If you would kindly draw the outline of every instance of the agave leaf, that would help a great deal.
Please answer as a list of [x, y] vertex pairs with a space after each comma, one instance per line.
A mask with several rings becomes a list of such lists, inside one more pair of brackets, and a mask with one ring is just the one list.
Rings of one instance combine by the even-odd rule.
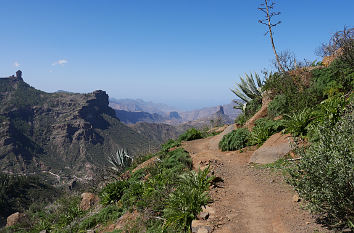
[[262, 80], [261, 82], [260, 76], [256, 73], [255, 72], [255, 77], [257, 82], [258, 88], [259, 91], [263, 85]]
[[236, 88], [233, 90], [232, 88], [231, 90], [234, 94], [244, 101], [247, 102], [249, 102], [251, 99], [243, 94], [241, 91]]
[[253, 99], [257, 96], [250, 90], [249, 91], [249, 87], [241, 85], [239, 85], [240, 88], [245, 95], [251, 99]]
[[127, 151], [124, 149], [118, 149], [115, 155], [112, 155], [108, 157], [108, 162], [112, 165], [111, 168], [113, 170], [119, 172], [123, 170], [124, 168], [128, 166], [132, 163], [133, 159], [132, 157], [128, 155]]
[[260, 94], [255, 83], [254, 78], [253, 80], [253, 75], [251, 74], [252, 75], [247, 75], [246, 73], [246, 78], [249, 90], [253, 93], [253, 94], [258, 95]]

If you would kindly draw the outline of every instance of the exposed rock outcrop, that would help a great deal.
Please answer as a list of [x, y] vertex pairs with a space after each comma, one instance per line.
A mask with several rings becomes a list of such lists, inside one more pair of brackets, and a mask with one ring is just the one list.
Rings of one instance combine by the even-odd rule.
[[255, 124], [255, 121], [261, 118], [263, 118], [267, 116], [268, 106], [271, 101], [271, 93], [265, 92], [262, 95], [262, 105], [260, 110], [245, 123], [245, 127], [249, 130], [251, 131]]
[[250, 158], [249, 162], [252, 163], [265, 164], [272, 163], [279, 159], [283, 157], [291, 151], [291, 142], [293, 141], [290, 135], [288, 134], [282, 135], [281, 133], [277, 133], [273, 135], [263, 144], [263, 145], [254, 152]]
[[99, 203], [99, 197], [96, 195], [92, 193], [84, 192], [86, 193], [82, 193], [81, 196], [82, 199], [80, 203], [80, 209], [85, 211], [89, 209]]
[[173, 111], [169, 113], [169, 118], [172, 119], [182, 119], [178, 112], [174, 111]]
[[22, 213], [17, 212], [7, 217], [7, 222], [6, 227], [9, 227], [15, 225], [19, 223], [24, 220], [25, 215]]

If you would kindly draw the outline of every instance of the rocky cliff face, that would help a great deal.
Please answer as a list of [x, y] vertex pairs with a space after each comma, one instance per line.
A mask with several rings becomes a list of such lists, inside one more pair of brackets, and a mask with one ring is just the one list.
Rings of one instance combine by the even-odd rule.
[[98, 170], [106, 167], [107, 156], [114, 153], [119, 148], [125, 148], [133, 155], [137, 155], [144, 147], [150, 144], [156, 145], [156, 142], [136, 132], [123, 124], [116, 118], [115, 111], [108, 106], [108, 96], [105, 92], [100, 90], [87, 94], [59, 93], [46, 93], [35, 89], [23, 81], [22, 77], [12, 76], [8, 78], [0, 78], [0, 167], [2, 171], [9, 173], [20, 173], [24, 174], [35, 173], [45, 173], [52, 174], [60, 182], [76, 177], [80, 179], [91, 179]]

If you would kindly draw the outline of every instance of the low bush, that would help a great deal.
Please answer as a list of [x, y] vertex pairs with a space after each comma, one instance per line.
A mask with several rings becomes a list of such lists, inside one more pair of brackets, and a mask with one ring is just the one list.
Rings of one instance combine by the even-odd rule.
[[317, 106], [313, 112], [314, 123], [316, 124], [320, 124], [324, 123], [328, 124], [333, 125], [338, 121], [349, 102], [349, 99], [346, 99], [345, 96], [341, 95], [337, 95], [332, 97], [331, 97], [323, 101]]
[[202, 133], [202, 132], [194, 128], [190, 128], [192, 129], [187, 130], [184, 134], [180, 135], [179, 140], [180, 141], [189, 141], [203, 138]]
[[338, 92], [347, 93], [351, 92], [354, 84], [354, 68], [349, 64], [345, 62], [340, 59], [336, 59], [335, 61], [331, 63], [329, 67], [325, 68], [317, 69], [312, 70], [313, 82], [313, 88], [320, 92], [324, 96], [330, 96]]
[[219, 143], [219, 148], [223, 151], [231, 151], [241, 149], [247, 146], [249, 136], [250, 132], [247, 129], [243, 128], [239, 128], [241, 129], [233, 130], [231, 133], [224, 135], [222, 139]]
[[252, 131], [249, 136], [249, 144], [254, 145], [258, 144], [259, 145], [263, 144], [270, 136], [276, 133], [281, 131], [284, 127], [284, 124], [282, 120], [275, 121], [270, 119], [264, 118], [262, 118], [255, 121], [255, 125], [252, 130]]
[[246, 117], [244, 113], [242, 113], [238, 115], [235, 120], [235, 123], [241, 126], [243, 126], [246, 122], [246, 120], [247, 122]]
[[118, 207], [115, 205], [111, 205], [102, 209], [97, 213], [85, 219], [81, 222], [80, 223], [78, 227], [78, 232], [87, 230], [92, 228], [98, 225], [99, 224], [104, 224], [110, 221], [116, 220], [117, 219], [122, 215], [124, 211], [122, 208]]
[[313, 211], [323, 214], [332, 223], [346, 224], [353, 229], [354, 217], [354, 184], [353, 186], [354, 175], [353, 171], [354, 165], [354, 136], [354, 130], [353, 109], [334, 126], [322, 124], [317, 127], [319, 140], [311, 144], [309, 148], [297, 150], [302, 159], [289, 170], [291, 177], [289, 181], [295, 188], [302, 198], [306, 200]]
[[178, 176], [183, 173], [190, 170], [192, 167], [192, 160], [187, 152], [180, 148], [170, 152], [161, 154], [158, 162], [149, 167], [136, 171], [128, 181], [129, 187], [125, 191], [121, 199], [124, 207], [128, 209], [134, 206], [141, 210], [148, 210], [158, 216], [158, 214], [162, 212], [169, 194], [174, 189], [177, 184]]
[[125, 181], [115, 181], [117, 182], [107, 184], [101, 191], [99, 194], [101, 201], [102, 204], [105, 205], [111, 204], [116, 202], [120, 200], [122, 196], [124, 191], [128, 186], [127, 182]]
[[177, 140], [169, 139], [166, 143], [162, 144], [161, 147], [162, 151], [167, 152], [172, 148], [177, 147], [181, 145], [181, 141]]
[[[313, 87], [313, 83], [312, 78], [304, 77], [303, 76], [309, 75], [307, 74], [291, 75], [287, 73], [279, 74], [275, 73], [267, 80], [263, 90], [269, 91], [274, 98], [279, 98], [273, 105], [270, 113], [276, 113], [276, 109], [277, 110], [283, 113], [292, 113], [304, 108], [311, 108], [315, 106], [319, 103], [324, 99], [322, 92], [316, 88]], [[282, 109], [283, 106], [286, 109]], [[274, 105], [277, 104], [277, 106]]]
[[307, 126], [308, 126], [312, 119], [312, 114], [311, 109], [307, 108], [306, 108], [301, 111], [294, 113], [290, 115], [284, 115], [285, 121], [284, 120], [285, 131], [295, 137], [299, 137], [297, 136], [303, 137], [307, 135], [308, 130]]
[[80, 198], [79, 196], [70, 196], [63, 198], [59, 199], [52, 204], [48, 206], [43, 206], [39, 209], [30, 209], [24, 213], [26, 214], [25, 220], [18, 224], [6, 229], [9, 230], [7, 232], [35, 233], [40, 231], [45, 230], [52, 232], [77, 232], [74, 225], [75, 225], [77, 219], [83, 217], [86, 211], [83, 211], [79, 208]]
[[307, 128], [308, 130], [308, 137], [311, 142], [316, 142], [319, 138], [317, 127], [320, 125], [324, 125], [333, 126], [337, 123], [340, 118], [345, 110], [350, 100], [346, 98], [342, 95], [336, 95], [325, 100], [320, 103], [315, 109], [312, 113], [313, 119]]
[[207, 191], [213, 178], [208, 176], [209, 172], [209, 168], [196, 172], [192, 171], [185, 173], [179, 177], [179, 186], [175, 191], [171, 193], [167, 201], [167, 205], [164, 210], [164, 215], [163, 215], [166, 220], [166, 227], [170, 233], [173, 228], [173, 232], [192, 232], [192, 222], [197, 216], [202, 209], [202, 206], [205, 206], [211, 200]]
[[269, 103], [268, 108], [268, 116], [271, 117], [275, 117], [281, 115], [285, 113], [288, 113], [289, 109], [287, 97], [284, 95], [278, 95]]
[[37, 176], [18, 176], [0, 173], [0, 223], [5, 222], [7, 217], [11, 214], [17, 212], [22, 212], [30, 207], [34, 203], [46, 203], [51, 202], [58, 198], [62, 193], [62, 191], [48, 184], [44, 180]]
[[262, 99], [261, 97], [257, 97], [248, 102], [244, 111], [245, 116], [246, 120], [246, 121], [254, 115], [258, 111], [259, 111], [262, 105]]

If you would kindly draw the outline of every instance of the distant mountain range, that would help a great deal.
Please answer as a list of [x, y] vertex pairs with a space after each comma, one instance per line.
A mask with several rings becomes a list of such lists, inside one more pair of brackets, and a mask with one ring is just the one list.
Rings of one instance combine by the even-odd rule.
[[177, 109], [172, 107], [165, 104], [149, 102], [145, 101], [141, 99], [120, 99], [110, 98], [109, 103], [110, 101], [110, 106], [114, 109], [118, 110], [122, 110], [130, 112], [146, 112], [152, 114], [156, 113], [161, 115], [163, 116], [167, 116], [169, 112], [177, 111]]
[[138, 122], [159, 123], [163, 123], [172, 125], [176, 125], [188, 123], [195, 125], [201, 122], [205, 123], [209, 120], [213, 120], [213, 116], [215, 118], [216, 114], [220, 109], [221, 106], [223, 110], [221, 116], [219, 113], [218, 117], [223, 117], [223, 122], [228, 123], [232, 123], [237, 116], [241, 112], [233, 108], [234, 104], [233, 103], [227, 104], [220, 106], [209, 107], [185, 112], [181, 111], [177, 112], [174, 108], [164, 104], [158, 104], [151, 102], [147, 102], [140, 99], [135, 100], [133, 99], [110, 99], [110, 105], [116, 112], [118, 118], [123, 122], [129, 124], [134, 124]]

